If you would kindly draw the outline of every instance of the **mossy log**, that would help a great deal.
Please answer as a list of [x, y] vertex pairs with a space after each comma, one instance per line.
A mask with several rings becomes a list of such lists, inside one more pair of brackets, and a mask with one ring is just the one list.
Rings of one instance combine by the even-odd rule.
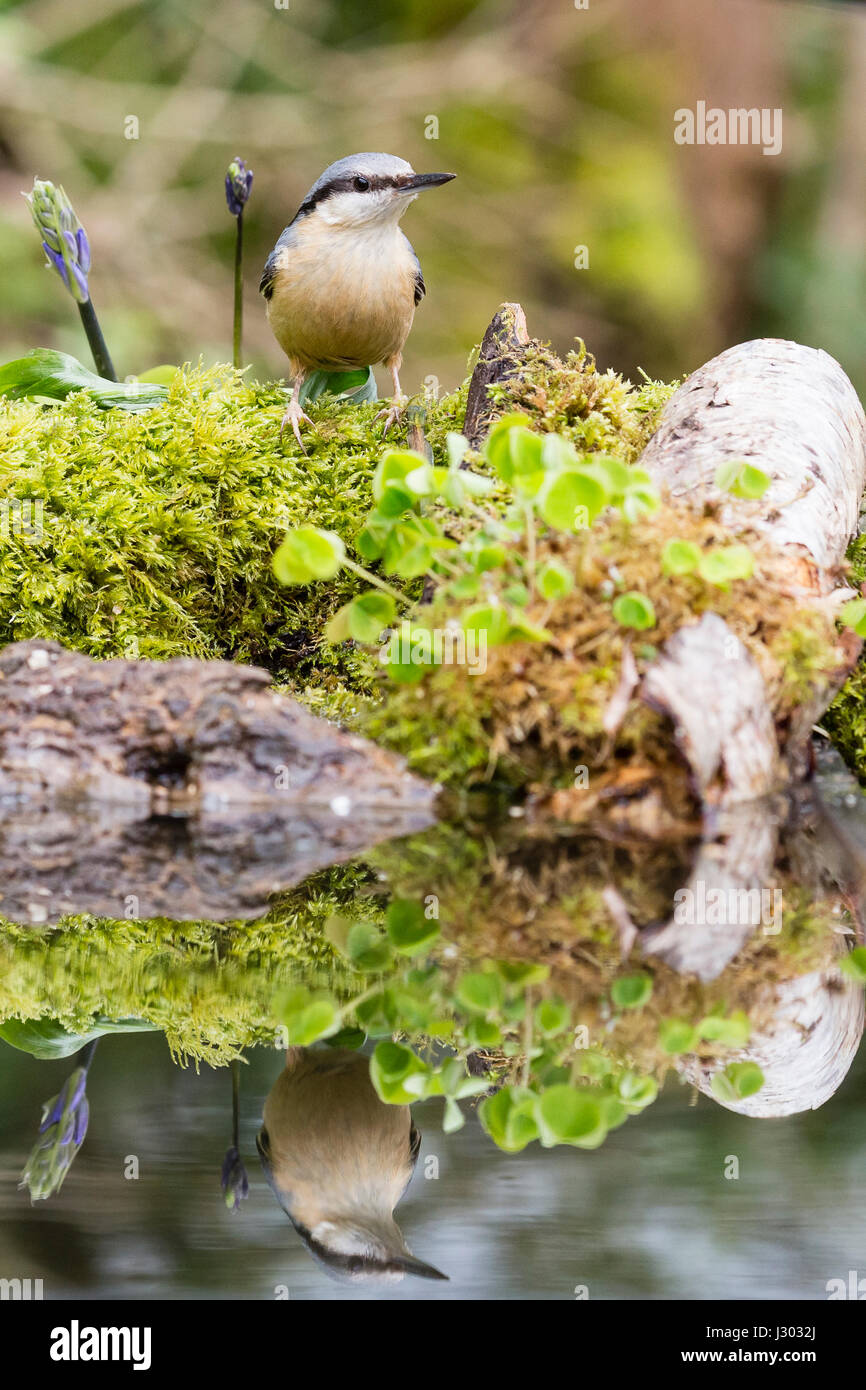
[[431, 822], [435, 788], [406, 772], [403, 760], [358, 736], [344, 732], [271, 688], [269, 672], [228, 662], [95, 660], [51, 642], [33, 640], [10, 645], [0, 652], [0, 797], [4, 802], [55, 805], [78, 798], [122, 805], [139, 815], [240, 812], [263, 808], [277, 817], [327, 810], [336, 821], [354, 820], [354, 849], [360, 848], [358, 812], [393, 835], [420, 828]]

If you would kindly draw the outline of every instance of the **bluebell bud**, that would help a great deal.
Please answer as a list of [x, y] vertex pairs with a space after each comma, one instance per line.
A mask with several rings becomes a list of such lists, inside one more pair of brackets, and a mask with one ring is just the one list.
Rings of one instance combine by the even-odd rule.
[[50, 265], [54, 266], [73, 298], [81, 305], [89, 300], [88, 272], [91, 264], [90, 249], [88, 239], [63, 188], [37, 178], [29, 195], [25, 195]]
[[226, 199], [229, 212], [236, 217], [241, 214], [245, 205], [249, 198], [253, 180], [253, 171], [248, 168], [244, 160], [237, 157], [230, 164], [226, 175], [225, 184]]
[[89, 1116], [89, 1109], [86, 1093], [87, 1068], [79, 1066], [70, 1074], [59, 1094], [45, 1104], [39, 1129], [39, 1137], [29, 1156], [19, 1185], [29, 1188], [32, 1201], [45, 1199], [59, 1191], [72, 1163], [86, 1136]]
[[236, 1147], [232, 1145], [227, 1151], [223, 1162], [221, 1184], [227, 1208], [231, 1211], [237, 1211], [242, 1201], [247, 1198], [249, 1188], [247, 1172]]

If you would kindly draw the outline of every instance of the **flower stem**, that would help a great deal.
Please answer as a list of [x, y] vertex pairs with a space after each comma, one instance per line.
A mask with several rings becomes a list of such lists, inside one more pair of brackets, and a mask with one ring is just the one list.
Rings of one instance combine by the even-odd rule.
[[406, 595], [379, 578], [374, 574], [350, 559], [343, 557], [342, 564], [347, 568], [392, 597], [398, 602], [406, 604], [409, 600]]
[[243, 208], [236, 216], [236, 238], [234, 276], [234, 309], [233, 332], [233, 364], [236, 370], [241, 368], [243, 307], [242, 299], [243, 221]]
[[232, 1106], [233, 1110], [232, 1129], [233, 1138], [232, 1142], [235, 1149], [239, 1151], [239, 1105], [240, 1083], [240, 1062], [236, 1058], [231, 1062], [232, 1080]]
[[85, 330], [98, 373], [104, 378], [114, 381], [118, 379], [101, 330], [91, 299], [78, 304], [79, 313]]

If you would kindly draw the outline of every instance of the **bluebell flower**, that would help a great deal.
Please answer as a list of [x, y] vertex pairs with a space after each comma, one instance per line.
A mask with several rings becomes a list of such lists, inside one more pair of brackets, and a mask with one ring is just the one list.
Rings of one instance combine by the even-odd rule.
[[240, 216], [246, 203], [249, 198], [253, 181], [253, 171], [248, 168], [244, 160], [237, 157], [230, 164], [226, 175], [225, 184], [226, 199], [229, 212], [236, 217]]

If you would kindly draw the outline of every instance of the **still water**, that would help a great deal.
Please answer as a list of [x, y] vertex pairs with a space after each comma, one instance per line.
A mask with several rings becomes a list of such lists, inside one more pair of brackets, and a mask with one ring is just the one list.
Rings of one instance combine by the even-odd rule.
[[[820, 1021], [788, 1043], [781, 1083], [765, 1048], [766, 1094], [795, 1091], [813, 1041], [843, 995], [861, 1003], [834, 963], [856, 937], [863, 797], [834, 762], [820, 774], [830, 818], [807, 853], [783, 832], [781, 882], [807, 884], [781, 947], [771, 940], [747, 952], [719, 977], [685, 984], [675, 972], [653, 965], [653, 998], [616, 1009], [610, 972], [635, 971], [630, 944], [592, 923], [592, 896], [582, 892], [595, 870], [605, 884], [617, 875], [618, 916], [626, 906], [640, 929], [640, 903], [652, 919], [681, 868], [560, 846], [553, 852], [509, 831], [505, 838], [431, 833], [361, 862], [359, 878], [338, 881], [363, 917], [366, 905], [392, 893], [421, 893], [425, 883], [442, 889], [444, 969], [459, 955], [482, 973], [500, 956], [547, 962], [569, 1021], [525, 1032], [545, 986], [520, 1014], [512, 985], [485, 1011], [475, 1007], [467, 1032], [479, 1057], [499, 1057], [487, 1095], [505, 1080], [585, 1096], [608, 1077], [663, 1076], [655, 1103], [628, 1105], [608, 1099], [609, 1133], [504, 1153], [481, 1126], [477, 1095], [458, 1098], [463, 1127], [442, 1131], [443, 1099], [421, 1099], [409, 1109], [384, 1105], [372, 1094], [364, 1065], [368, 1125], [406, 1116], [402, 1140], [407, 1175], [411, 1123], [420, 1131], [416, 1164], [396, 1216], [409, 1250], [448, 1277], [337, 1282], [313, 1259], [265, 1179], [256, 1150], [267, 1095], [273, 1095], [285, 1063], [285, 1038], [273, 1035], [273, 1021], [288, 1017], [279, 999], [326, 971], [288, 953], [275, 965], [275, 929], [284, 948], [302, 922], [322, 921], [323, 877], [280, 876], [273, 864], [286, 861], [281, 837], [266, 871], [283, 900], [282, 916], [269, 920], [246, 883], [247, 911], [223, 884], [228, 925], [82, 917], [56, 928], [52, 884], [70, 828], [27, 826], [29, 852], [11, 869], [6, 831], [6, 901], [19, 904], [4, 930], [0, 1019], [69, 1021], [77, 1001], [95, 1026], [140, 1017], [151, 1031], [109, 1033], [99, 1040], [87, 1081], [90, 1125], [60, 1190], [33, 1204], [18, 1185], [44, 1106], [81, 1060], [73, 1040], [65, 1056], [47, 1059], [0, 1041], [0, 1279], [41, 1280], [45, 1299], [826, 1299], [833, 1281], [866, 1280], [866, 1214], [861, 1199], [866, 1147], [866, 1058], [857, 1052], [863, 1014], [842, 1038], [832, 1035], [792, 1114], [755, 1117], [729, 1111], [707, 1084], [702, 1095], [680, 1074], [670, 1056], [660, 1070], [657, 1034], [669, 1018], [750, 1017], [753, 1053], [695, 1041], [709, 1067], [754, 1054], [755, 1039], [777, 1026], [774, 1001], [780, 967], [800, 977], [818, 961], [822, 973]], [[316, 1158], [296, 1180], [318, 1184], [323, 1165], [334, 1191], [377, 1181], [391, 1159], [382, 1137], [359, 1139], [357, 1095], [303, 1121], [322, 1130]], [[189, 839], [147, 829], [147, 870], [138, 873], [167, 889], [180, 920], [191, 882], [198, 906], [206, 873]], [[64, 912], [105, 914], [106, 894], [128, 890], [122, 873], [113, 885], [104, 822], [76, 861], [98, 864], [63, 905]], [[416, 956], [386, 965], [355, 962], [356, 989], [375, 994], [384, 978], [397, 990], [412, 985], [403, 1008], [432, 988]], [[249, 1176], [249, 1197], [229, 1212], [219, 1184], [223, 1157], [233, 1138], [232, 1052], [241, 1052], [237, 1145]], [[576, 1022], [589, 1019], [590, 1051], [615, 1058], [588, 1084], [571, 1047]], [[508, 1023], [487, 1053], [479, 1051], [480, 1020], [514, 1018], [515, 1044]], [[842, 842], [855, 866], [830, 885], [823, 861]], [[371, 1021], [364, 1057], [388, 1029]], [[810, 1087], [832, 1091], [818, 1110], [810, 1109]], [[247, 858], [269, 859], [261, 834]], [[411, 1029], [402, 1016], [393, 1034], [411, 1041]], [[265, 1145], [279, 1147], [277, 1115]], [[319, 1211], [321, 1192], [308, 1196], [307, 1211]], [[462, 933], [444, 930], [464, 912]], [[33, 924], [34, 902], [48, 923]]]

